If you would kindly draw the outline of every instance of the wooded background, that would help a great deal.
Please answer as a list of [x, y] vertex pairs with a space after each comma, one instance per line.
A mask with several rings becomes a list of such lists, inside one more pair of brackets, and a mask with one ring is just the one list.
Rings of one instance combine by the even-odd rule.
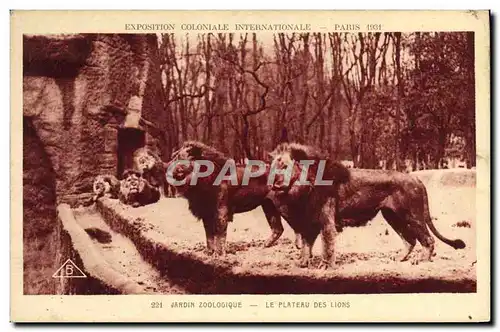
[[354, 167], [404, 169], [409, 162], [412, 169], [435, 168], [444, 167], [446, 158], [465, 161], [468, 167], [475, 166], [475, 109], [474, 32], [385, 32], [381, 33], [242, 33], [195, 34], [187, 35], [161, 34], [158, 40], [165, 106], [168, 120], [166, 133], [167, 149], [171, 151], [187, 140], [200, 140], [227, 153], [236, 159], [262, 159], [283, 139], [317, 146], [339, 160], [352, 160]]

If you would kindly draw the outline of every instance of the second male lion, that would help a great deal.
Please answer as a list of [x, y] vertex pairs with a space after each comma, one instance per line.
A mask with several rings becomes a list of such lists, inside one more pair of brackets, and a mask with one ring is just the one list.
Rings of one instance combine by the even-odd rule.
[[[190, 210], [194, 216], [202, 220], [205, 229], [208, 255], [225, 255], [225, 246], [228, 222], [232, 222], [234, 214], [246, 212], [261, 206], [273, 233], [265, 242], [264, 247], [272, 246], [284, 231], [281, 221], [280, 215], [273, 203], [267, 196], [271, 190], [267, 183], [267, 175], [263, 174], [249, 179], [248, 185], [240, 185], [245, 167], [234, 165], [237, 172], [238, 182], [237, 186], [229, 180], [224, 180], [218, 184], [214, 185], [217, 176], [223, 167], [230, 159], [222, 153], [211, 147], [196, 141], [188, 141], [183, 144], [180, 149], [174, 152], [168, 169], [171, 173], [170, 176], [177, 181], [184, 181], [183, 185], [176, 186], [177, 192], [188, 200]], [[195, 163], [202, 160], [209, 161], [214, 165], [214, 170], [210, 176], [198, 178], [195, 184], [191, 184], [191, 179], [201, 170], [196, 167]]]
[[168, 184], [165, 177], [166, 169], [166, 165], [157, 154], [153, 153], [148, 147], [143, 147], [136, 150], [133, 155], [134, 169], [135, 171], [139, 172], [142, 177], [151, 185], [157, 188], [162, 191], [165, 196], [174, 196], [172, 189]]
[[123, 175], [123, 178], [120, 182], [120, 191], [119, 198], [122, 203], [136, 207], [142, 206], [150, 204], [155, 203], [159, 200], [160, 196], [160, 192], [157, 187], [151, 186], [148, 181], [141, 177], [141, 176], [137, 171], [131, 170], [126, 170]]
[[[291, 143], [282, 143], [270, 154], [272, 161], [271, 167], [276, 173], [272, 179], [274, 195], [272, 197], [282, 216], [289, 224], [297, 235], [296, 243], [300, 237], [302, 241], [302, 249], [299, 263], [299, 267], [308, 267], [312, 253], [312, 247], [320, 232], [323, 240], [323, 256], [322, 267], [327, 268], [335, 265], [334, 245], [336, 233], [337, 192], [340, 185], [349, 181], [349, 171], [345, 166], [329, 158], [321, 152], [312, 147]], [[322, 180], [332, 182], [328, 185], [316, 186], [315, 181], [319, 169], [321, 169]], [[288, 175], [278, 173], [285, 171]], [[304, 165], [299, 163], [304, 160]]]
[[[285, 182], [279, 176], [273, 188], [277, 194], [277, 199], [281, 205], [280, 209], [285, 210], [290, 224], [294, 229], [298, 228], [303, 238], [303, 248], [300, 265], [306, 266], [311, 253], [311, 248], [319, 232], [323, 232], [325, 257], [331, 267], [334, 263], [333, 231], [330, 224], [343, 220], [352, 220], [358, 224], [371, 220], [380, 211], [385, 219], [403, 240], [408, 249], [401, 261], [407, 260], [418, 240], [426, 250], [424, 259], [431, 261], [434, 251], [434, 240], [428, 229], [440, 240], [456, 249], [464, 248], [465, 244], [461, 239], [450, 240], [440, 234], [433, 223], [429, 212], [427, 191], [422, 182], [409, 174], [393, 171], [358, 169], [343, 170], [341, 165], [330, 161], [327, 156], [313, 148], [298, 144], [280, 144], [272, 154], [275, 163], [281, 165], [288, 163], [293, 164], [291, 181]], [[294, 185], [303, 167], [299, 164], [299, 160], [314, 160], [315, 162], [308, 172], [309, 185]], [[326, 160], [325, 179], [333, 179], [333, 185], [320, 185], [315, 182], [317, 165], [320, 160]], [[298, 204], [305, 206], [303, 212], [295, 208]]]

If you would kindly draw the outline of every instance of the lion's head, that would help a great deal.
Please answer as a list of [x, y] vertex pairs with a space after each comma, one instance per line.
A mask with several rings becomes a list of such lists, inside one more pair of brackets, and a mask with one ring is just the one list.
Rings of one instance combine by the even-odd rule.
[[[206, 172], [207, 168], [206, 163], [208, 162], [212, 164], [214, 168], [213, 172], [216, 176], [216, 171], [222, 167], [228, 159], [223, 153], [214, 148], [197, 141], [187, 141], [177, 150], [172, 153], [171, 159], [167, 164], [167, 180], [170, 184], [174, 185], [181, 194], [188, 189], [194, 172]], [[213, 177], [208, 177], [199, 180], [196, 184], [204, 184]]]
[[294, 192], [303, 192], [307, 189], [315, 186], [319, 184], [323, 185], [329, 181], [332, 183], [341, 183], [349, 180], [349, 173], [347, 169], [339, 163], [329, 159], [327, 155], [312, 147], [296, 143], [282, 143], [276, 147], [274, 151], [269, 154], [271, 159], [271, 172], [275, 171], [273, 186], [273, 190], [280, 193], [288, 193], [293, 189]]
[[111, 191], [111, 186], [109, 182], [109, 180], [108, 182], [104, 176], [98, 175], [95, 179], [93, 185], [93, 192], [98, 196], [102, 196]]
[[139, 172], [132, 170], [126, 170], [123, 175], [123, 178], [120, 183], [120, 192], [123, 197], [126, 201], [130, 201], [131, 197], [140, 193], [144, 190], [145, 184], [145, 180], [141, 176]]
[[144, 148], [140, 148], [134, 152], [133, 161], [134, 159], [134, 165], [137, 170], [143, 173], [152, 170], [157, 162], [157, 157], [154, 156], [148, 149]]

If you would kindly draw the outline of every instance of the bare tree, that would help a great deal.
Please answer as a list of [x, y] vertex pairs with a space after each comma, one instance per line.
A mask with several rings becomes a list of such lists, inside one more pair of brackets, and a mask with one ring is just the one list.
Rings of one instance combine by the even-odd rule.
[[[172, 34], [163, 34], [160, 45], [161, 64], [166, 117], [166, 145], [170, 150], [185, 139], [200, 139], [229, 153], [236, 159], [251, 158], [264, 158], [264, 152], [272, 150], [279, 141], [288, 140], [316, 145], [338, 158], [352, 158], [355, 167], [374, 168], [382, 161], [390, 167], [401, 168], [404, 159], [412, 159], [414, 165], [424, 160], [436, 167], [441, 159], [449, 154], [450, 149], [466, 154], [469, 164], [473, 164], [475, 155], [474, 116], [474, 35], [462, 33], [419, 33], [407, 34], [396, 33], [276, 33], [269, 44], [262, 43], [257, 33], [209, 33], [192, 36], [176, 36]], [[466, 140], [465, 149], [449, 141], [453, 136]]]

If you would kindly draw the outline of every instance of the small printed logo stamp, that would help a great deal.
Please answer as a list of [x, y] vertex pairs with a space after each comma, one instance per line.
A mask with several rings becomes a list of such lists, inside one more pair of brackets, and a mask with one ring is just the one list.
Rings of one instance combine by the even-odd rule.
[[71, 259], [67, 259], [63, 265], [51, 276], [54, 278], [87, 278], [86, 274], [79, 268], [77, 266]]

